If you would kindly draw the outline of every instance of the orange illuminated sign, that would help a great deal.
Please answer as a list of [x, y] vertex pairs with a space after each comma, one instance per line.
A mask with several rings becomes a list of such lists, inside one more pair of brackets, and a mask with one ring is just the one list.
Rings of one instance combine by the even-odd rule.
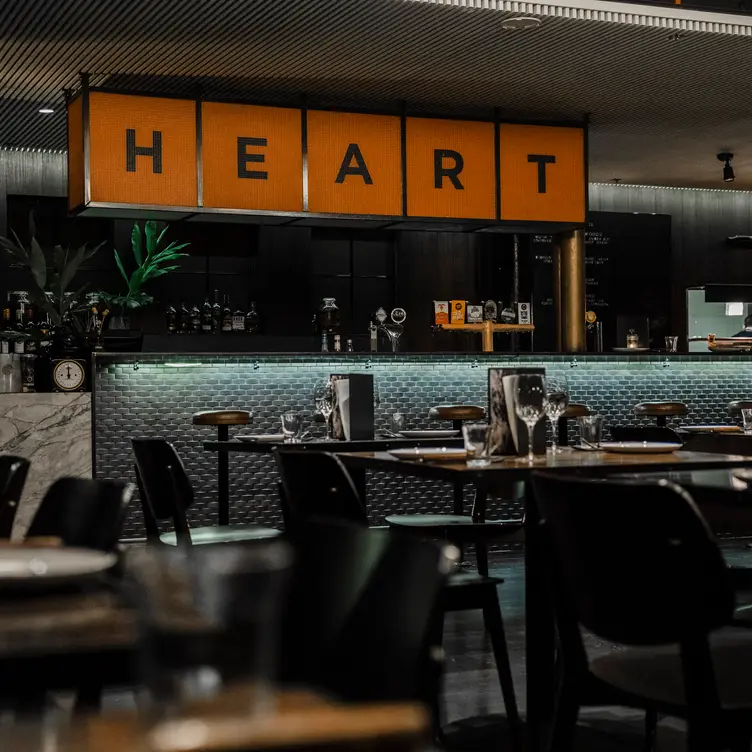
[[364, 216], [398, 220], [420, 218], [494, 223], [499, 221], [584, 224], [586, 208], [585, 137], [584, 128], [487, 122], [312, 110], [118, 94], [86, 89], [68, 104], [69, 202], [72, 209], [161, 208], [197, 213], [222, 211], [305, 215]]
[[309, 111], [307, 115], [309, 211], [320, 213], [388, 215], [400, 215], [402, 210], [401, 200], [402, 182], [400, 150], [400, 117], [320, 111]]
[[495, 219], [495, 186], [494, 127], [493, 123], [445, 120], [422, 118], [408, 118], [406, 125], [407, 179], [407, 212], [410, 217], [425, 217]]

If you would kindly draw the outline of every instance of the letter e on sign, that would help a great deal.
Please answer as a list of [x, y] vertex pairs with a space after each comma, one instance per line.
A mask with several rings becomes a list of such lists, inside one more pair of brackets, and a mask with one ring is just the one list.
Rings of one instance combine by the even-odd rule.
[[195, 102], [190, 100], [111, 94], [95, 91], [90, 93], [89, 133], [90, 137], [90, 201], [95, 202], [118, 203], [184, 207], [195, 207], [197, 202], [197, 184]]
[[303, 206], [301, 113], [299, 109], [202, 102], [202, 115], [203, 200], [205, 207], [245, 210], [301, 212]]
[[495, 219], [495, 190], [494, 127], [492, 123], [421, 118], [407, 118], [406, 131], [408, 215], [417, 217]]
[[369, 215], [400, 215], [401, 208], [400, 118], [394, 116], [345, 113], [309, 110], [307, 114], [309, 211], [317, 213], [333, 213]]
[[583, 222], [585, 218], [585, 174], [584, 129], [573, 127], [500, 124], [500, 166], [501, 216], [502, 220], [566, 222]]

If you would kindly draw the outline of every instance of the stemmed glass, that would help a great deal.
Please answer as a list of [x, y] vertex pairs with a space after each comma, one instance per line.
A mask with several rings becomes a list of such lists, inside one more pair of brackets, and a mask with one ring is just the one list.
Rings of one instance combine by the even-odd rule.
[[332, 441], [330, 417], [334, 407], [334, 389], [330, 378], [326, 378], [315, 385], [314, 389], [313, 398], [316, 409], [324, 418], [326, 429], [325, 441]]
[[528, 431], [528, 450], [527, 459], [530, 464], [534, 463], [534, 453], [533, 449], [534, 431], [536, 425], [545, 414], [547, 402], [546, 383], [544, 375], [535, 374], [523, 374], [516, 377], [515, 390], [515, 411], [518, 417], [526, 424]]
[[557, 435], [558, 421], [567, 409], [569, 402], [569, 392], [567, 380], [563, 377], [546, 377], [546, 384], [547, 401], [545, 409], [546, 416], [550, 422], [551, 426], [552, 442], [552, 453], [555, 454], [560, 451], [557, 445]]

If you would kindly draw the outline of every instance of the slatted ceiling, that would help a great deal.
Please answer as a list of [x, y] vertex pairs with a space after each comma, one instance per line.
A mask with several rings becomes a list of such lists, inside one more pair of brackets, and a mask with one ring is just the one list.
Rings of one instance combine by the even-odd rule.
[[[79, 70], [91, 72], [93, 85], [192, 96], [199, 84], [207, 98], [252, 99], [295, 104], [305, 92], [311, 107], [333, 105], [399, 111], [401, 100], [407, 100], [412, 113], [489, 116], [495, 107], [508, 117], [575, 120], [590, 112], [591, 179], [604, 182], [616, 177], [631, 183], [723, 187], [717, 151], [735, 151], [736, 188], [752, 189], [752, 97], [746, 72], [752, 55], [752, 19], [594, 0], [551, 0], [548, 4], [506, 0], [212, 0], [132, 0], [124, 4], [103, 0], [26, 0], [0, 3], [0, 146], [65, 149], [65, 115], [61, 89], [76, 86]], [[522, 33], [502, 30], [501, 20], [518, 12], [542, 17], [542, 26]], [[668, 40], [676, 28], [685, 30], [681, 41]], [[54, 106], [55, 115], [39, 115], [40, 106]]]

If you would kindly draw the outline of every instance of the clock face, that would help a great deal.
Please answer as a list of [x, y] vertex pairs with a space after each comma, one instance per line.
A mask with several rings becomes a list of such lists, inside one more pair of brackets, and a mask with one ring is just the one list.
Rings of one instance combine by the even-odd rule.
[[60, 389], [66, 391], [72, 391], [81, 388], [85, 379], [85, 375], [83, 367], [78, 361], [72, 360], [61, 360], [54, 366], [53, 377], [55, 385]]

